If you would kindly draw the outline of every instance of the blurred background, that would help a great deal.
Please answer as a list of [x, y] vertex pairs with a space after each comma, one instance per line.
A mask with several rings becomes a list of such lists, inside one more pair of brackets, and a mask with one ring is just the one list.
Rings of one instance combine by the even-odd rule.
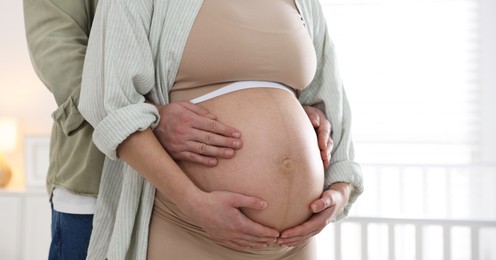
[[[331, 36], [335, 43], [341, 72], [352, 109], [356, 159], [362, 164], [366, 190], [354, 206], [348, 220], [330, 226], [319, 235], [319, 259], [496, 259], [496, 252], [493, 246], [496, 236], [496, 0], [321, 0], [326, 15]], [[49, 205], [43, 187], [43, 174], [46, 168], [47, 148], [52, 121], [50, 116], [55, 107], [54, 100], [32, 70], [25, 40], [21, 0], [0, 1], [0, 34], [2, 38], [0, 52], [0, 157], [10, 168], [11, 176], [0, 193], [0, 259], [44, 259], [49, 239]], [[32, 248], [35, 253], [26, 252], [24, 248]]]
[[321, 253], [322, 259], [496, 259], [494, 244], [496, 238], [496, 84], [496, 0], [322, 0], [331, 36], [335, 41], [341, 72], [352, 110], [356, 157], [363, 167], [365, 191], [352, 210], [350, 219], [321, 233], [321, 248], [332, 244], [331, 248]]
[[[11, 188], [22, 188], [25, 184], [24, 141], [26, 136], [46, 136], [50, 134], [52, 121], [50, 116], [56, 105], [50, 93], [39, 80], [32, 68], [25, 38], [24, 25], [22, 13], [22, 0], [8, 0], [6, 1], [0, 1], [0, 8], [1, 12], [0, 21], [1, 46], [0, 51], [0, 122], [8, 122], [15, 125], [16, 131], [14, 148], [7, 151], [0, 151], [8, 162], [12, 170], [12, 177], [10, 181], [7, 185]], [[0, 131], [0, 135], [6, 135], [6, 134]]]

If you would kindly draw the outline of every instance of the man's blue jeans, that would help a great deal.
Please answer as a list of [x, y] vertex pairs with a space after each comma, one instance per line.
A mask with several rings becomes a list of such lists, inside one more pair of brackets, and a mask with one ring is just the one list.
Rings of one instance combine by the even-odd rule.
[[49, 260], [62, 260], [69, 259], [73, 260], [86, 259], [87, 251], [92, 228], [93, 215], [70, 214], [58, 212], [52, 208], [52, 214], [51, 233], [52, 239], [49, 252]]

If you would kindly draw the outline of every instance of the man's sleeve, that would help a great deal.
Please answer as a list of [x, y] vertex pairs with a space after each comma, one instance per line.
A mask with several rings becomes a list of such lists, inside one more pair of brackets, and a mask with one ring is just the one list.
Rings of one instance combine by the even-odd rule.
[[81, 82], [81, 76], [93, 12], [97, 1], [79, 0], [23, 0], [24, 15], [27, 43], [34, 70], [43, 83], [52, 93], [59, 108], [53, 114], [54, 120], [59, 123], [66, 135], [70, 135], [72, 131], [78, 128], [84, 120], [77, 108]]

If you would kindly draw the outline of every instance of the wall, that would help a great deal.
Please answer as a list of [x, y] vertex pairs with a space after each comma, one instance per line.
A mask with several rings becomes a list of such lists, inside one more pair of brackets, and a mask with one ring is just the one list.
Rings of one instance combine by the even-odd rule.
[[2, 10], [0, 17], [0, 34], [2, 38], [0, 42], [0, 117], [12, 117], [17, 119], [19, 130], [17, 148], [14, 152], [4, 155], [11, 166], [14, 173], [14, 176], [9, 184], [10, 188], [18, 188], [24, 186], [24, 174], [25, 170], [23, 158], [23, 140], [24, 136], [28, 136], [49, 135], [52, 121], [50, 117], [51, 113], [55, 108], [55, 104], [49, 92], [38, 79], [32, 68], [27, 48], [24, 31], [24, 24], [22, 12], [22, 0], [9, 0], [5, 1], [0, 1], [0, 10]]
[[[52, 123], [50, 115], [55, 108], [55, 104], [49, 92], [38, 79], [32, 68], [27, 49], [24, 31], [24, 24], [22, 16], [22, 0], [13, 1], [0, 1], [0, 8], [3, 12], [0, 16], [0, 34], [2, 38], [0, 45], [0, 117], [13, 117], [18, 120], [19, 128], [18, 148], [15, 152], [7, 154], [6, 158], [12, 166], [15, 176], [11, 182], [10, 187], [19, 187], [23, 185], [24, 181], [23, 140], [24, 136], [49, 135]], [[480, 0], [481, 15], [481, 39], [482, 44], [480, 49], [481, 69], [481, 79], [482, 91], [481, 96], [484, 106], [481, 112], [481, 153], [476, 157], [481, 162], [496, 162], [496, 138], [494, 134], [496, 127], [495, 105], [493, 101], [496, 96], [496, 74], [492, 73], [496, 65], [496, 49], [492, 46], [496, 46], [496, 36], [494, 32], [496, 21], [496, 2], [492, 0]]]

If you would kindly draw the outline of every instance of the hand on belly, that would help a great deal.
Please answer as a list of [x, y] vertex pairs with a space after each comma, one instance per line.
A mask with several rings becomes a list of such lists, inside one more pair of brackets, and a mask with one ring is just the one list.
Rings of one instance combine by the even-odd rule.
[[268, 202], [268, 207], [262, 211], [258, 211], [247, 209], [240, 209], [251, 219], [263, 225], [282, 230], [300, 224], [311, 216], [310, 203], [319, 198], [322, 192], [324, 175], [323, 166], [314, 130], [301, 106], [291, 94], [283, 90], [261, 89], [249, 89], [224, 95], [200, 104], [216, 115], [220, 121], [241, 130], [244, 147], [236, 152], [236, 156], [231, 159], [219, 160], [219, 164], [215, 167], [207, 167], [197, 164], [179, 161], [180, 165], [195, 183], [199, 187], [205, 191], [224, 190], [257, 197]]

